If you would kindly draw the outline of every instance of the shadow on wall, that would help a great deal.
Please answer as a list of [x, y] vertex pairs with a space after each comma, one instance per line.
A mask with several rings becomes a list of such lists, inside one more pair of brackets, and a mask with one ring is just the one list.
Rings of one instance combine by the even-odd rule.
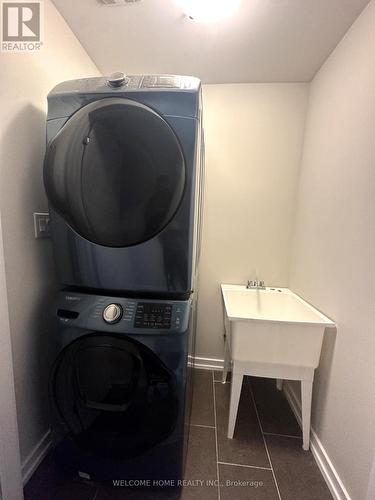
[[[324, 335], [320, 361], [319, 365], [315, 373], [315, 377], [316, 381], [315, 386], [316, 393], [314, 395], [321, 405], [319, 408], [315, 407], [315, 414], [319, 414], [319, 417], [325, 414], [324, 410], [327, 403], [327, 396], [329, 392], [329, 388], [331, 381], [331, 375], [336, 346], [337, 328], [333, 327], [334, 328], [326, 328]], [[319, 421], [319, 425], [325, 425], [321, 418], [317, 419], [314, 417], [318, 415], [313, 415], [313, 419], [313, 423]]]
[[[321, 406], [318, 408], [313, 406], [312, 425], [315, 431], [318, 431], [313, 424], [318, 421], [320, 425], [324, 425], [321, 416], [324, 415], [324, 408], [327, 402], [327, 395], [329, 391], [329, 387], [331, 380], [331, 374], [336, 344], [337, 330], [336, 326], [331, 328], [326, 328], [324, 334], [320, 360], [318, 368], [315, 370], [314, 381], [314, 388], [313, 401], [317, 400], [321, 401]], [[301, 388], [299, 383], [294, 381], [288, 381], [290, 382], [293, 392], [301, 403]], [[322, 383], [317, 381], [321, 379]], [[319, 414], [319, 419], [313, 417], [317, 417]]]
[[48, 205], [44, 190], [42, 174], [45, 145], [45, 112], [29, 104], [18, 110], [13, 119], [2, 134], [0, 154], [1, 206], [8, 299], [13, 351], [16, 391], [22, 458], [24, 459], [48, 428], [47, 383], [49, 367], [51, 359], [50, 346], [55, 327], [52, 303], [57, 286], [55, 276], [50, 239], [34, 239], [33, 211], [46, 211]]

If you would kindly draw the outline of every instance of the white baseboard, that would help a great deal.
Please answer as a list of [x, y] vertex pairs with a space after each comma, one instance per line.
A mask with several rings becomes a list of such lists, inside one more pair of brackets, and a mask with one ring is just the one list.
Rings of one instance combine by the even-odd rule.
[[[311, 451], [324, 478], [331, 493], [335, 500], [351, 500], [351, 498], [347, 491], [327, 453], [317, 435], [315, 431], [311, 427], [310, 444]], [[288, 382], [285, 382], [283, 391], [300, 426], [302, 426], [301, 409], [301, 404], [299, 400], [291, 386]]]
[[202, 369], [213, 370], [211, 369], [219, 370], [223, 370], [224, 364], [224, 359], [208, 358], [196, 356], [194, 359], [194, 367], [198, 369]]
[[23, 484], [25, 485], [28, 481], [32, 475], [49, 451], [51, 446], [51, 433], [49, 429], [45, 434], [31, 451], [22, 464], [22, 472]]

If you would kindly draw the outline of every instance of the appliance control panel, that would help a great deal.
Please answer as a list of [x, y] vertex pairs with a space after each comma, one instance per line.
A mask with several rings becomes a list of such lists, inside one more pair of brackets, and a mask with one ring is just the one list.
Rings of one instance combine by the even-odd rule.
[[183, 80], [181, 77], [172, 75], [147, 75], [143, 77], [141, 87], [144, 88], [183, 88], [182, 81]]
[[134, 323], [134, 327], [139, 328], [147, 328], [166, 329], [170, 329], [171, 325], [171, 319], [173, 306], [170, 304], [157, 303], [139, 302], [137, 305], [136, 313]]
[[197, 90], [200, 85], [200, 80], [194, 77], [174, 75], [129, 75], [118, 72], [108, 77], [97, 77], [66, 81], [59, 84], [52, 90], [52, 94], [71, 93], [76, 95], [79, 94], [85, 95], [93, 93], [109, 92], [113, 93], [131, 90], [146, 90], [150, 89], [159, 90]]
[[93, 295], [61, 291], [58, 296], [57, 316], [60, 323], [77, 327], [91, 329], [97, 331], [107, 331], [132, 334], [175, 333], [186, 331], [188, 329], [192, 299], [179, 301], [175, 300], [136, 299]]

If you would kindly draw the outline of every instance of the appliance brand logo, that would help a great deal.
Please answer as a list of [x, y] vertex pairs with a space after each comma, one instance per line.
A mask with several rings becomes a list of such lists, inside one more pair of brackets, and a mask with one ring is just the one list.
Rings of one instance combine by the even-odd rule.
[[42, 6], [41, 2], [37, 1], [20, 2], [16, 1], [4, 1], [2, 4], [2, 33], [1, 50], [5, 52], [27, 52], [40, 50], [43, 44], [42, 35], [42, 30], [43, 26], [42, 19]]
[[77, 302], [78, 302], [82, 299], [80, 297], [67, 295], [66, 294], [65, 299], [66, 301]]

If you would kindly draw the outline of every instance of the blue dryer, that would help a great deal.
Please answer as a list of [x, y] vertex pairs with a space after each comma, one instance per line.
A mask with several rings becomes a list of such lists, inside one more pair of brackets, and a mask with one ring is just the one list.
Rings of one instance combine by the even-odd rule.
[[48, 96], [47, 145], [44, 169], [45, 186], [50, 205], [51, 228], [58, 279], [62, 285], [86, 290], [187, 299], [193, 290], [199, 250], [202, 187], [202, 162], [201, 87], [198, 79], [189, 77], [165, 76], [133, 76], [115, 79], [93, 78], [65, 82], [56, 86]]
[[139, 300], [60, 291], [57, 302], [58, 330], [56, 359], [50, 378], [50, 395], [53, 438], [56, 459], [60, 466], [85, 478], [100, 481], [147, 481], [142, 485], [149, 486], [178, 485], [178, 481], [182, 478], [187, 435], [184, 428], [188, 424], [191, 395], [190, 376], [187, 360], [192, 343], [191, 300], [183, 301]]

